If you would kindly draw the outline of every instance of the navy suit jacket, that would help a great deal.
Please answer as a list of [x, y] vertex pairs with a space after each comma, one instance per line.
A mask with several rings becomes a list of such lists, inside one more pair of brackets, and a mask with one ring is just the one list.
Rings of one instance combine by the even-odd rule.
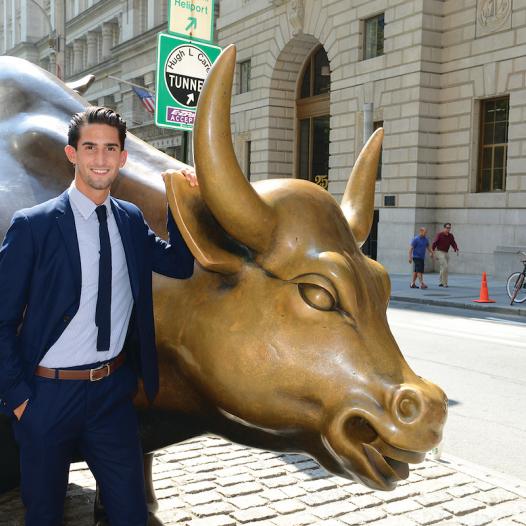
[[[55, 343], [79, 308], [81, 288], [81, 264], [73, 213], [67, 191], [56, 198], [34, 207], [16, 212], [0, 250], [0, 411], [12, 415], [13, 409], [32, 396], [30, 380], [37, 366], [49, 348]], [[192, 275], [194, 261], [169, 212], [168, 217], [169, 243], [157, 238], [145, 222], [141, 212], [135, 205], [111, 197], [112, 210], [121, 236], [126, 258], [134, 303], [134, 315], [130, 323], [134, 323], [139, 346], [138, 366], [148, 398], [152, 401], [158, 390], [158, 367], [155, 343], [152, 291], [152, 271], [176, 278], [187, 278]]]

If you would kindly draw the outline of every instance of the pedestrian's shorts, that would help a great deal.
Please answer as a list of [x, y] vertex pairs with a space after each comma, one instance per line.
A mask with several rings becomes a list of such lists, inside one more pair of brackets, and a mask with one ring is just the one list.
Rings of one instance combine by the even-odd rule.
[[424, 259], [418, 258], [413, 258], [414, 272], [420, 273], [424, 272]]

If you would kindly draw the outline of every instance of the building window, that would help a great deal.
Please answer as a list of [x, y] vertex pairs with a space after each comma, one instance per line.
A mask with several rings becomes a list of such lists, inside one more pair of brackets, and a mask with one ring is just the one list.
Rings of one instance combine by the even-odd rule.
[[296, 176], [316, 183], [324, 188], [328, 189], [330, 121], [330, 62], [324, 49], [321, 45], [313, 51], [307, 60], [298, 84], [298, 98], [296, 102], [296, 112], [298, 120], [297, 127], [296, 149], [297, 153]]
[[364, 20], [364, 43], [363, 47], [364, 51], [364, 60], [376, 57], [384, 54], [384, 12], [374, 17]]
[[481, 118], [479, 164], [477, 183], [477, 191], [482, 192], [500, 191], [505, 190], [507, 155], [509, 112], [509, 96], [505, 96], [481, 101]]
[[239, 93], [245, 93], [250, 91], [250, 87], [251, 65], [251, 59], [244, 61], [239, 64], [240, 70], [240, 86]]
[[[380, 156], [378, 164], [376, 179], [378, 181], [382, 179], [382, 172], [383, 152], [383, 145], [380, 151]], [[373, 129], [376, 130], [383, 127], [383, 120], [381, 121], [374, 121], [373, 125]]]

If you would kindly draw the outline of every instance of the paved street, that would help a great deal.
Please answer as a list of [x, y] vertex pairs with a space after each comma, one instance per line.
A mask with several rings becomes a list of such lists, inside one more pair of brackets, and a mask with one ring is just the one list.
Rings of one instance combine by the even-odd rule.
[[450, 400], [450, 412], [446, 426], [444, 448], [447, 453], [526, 480], [526, 380], [523, 375], [526, 370], [526, 319], [522, 317], [501, 316], [493, 313], [480, 313], [476, 311], [427, 307], [423, 305], [392, 303], [389, 312], [389, 321], [393, 332], [407, 360], [417, 373], [437, 383], [444, 389]]
[[[410, 478], [392, 492], [376, 492], [341, 478], [331, 476], [310, 459], [300, 455], [279, 455], [231, 444], [217, 437], [201, 437], [168, 449], [158, 455], [154, 467], [156, 488], [160, 506], [156, 519], [149, 525], [222, 526], [248, 525], [269, 526], [339, 526], [369, 524], [376, 526], [482, 526], [488, 524], [499, 526], [517, 526], [526, 524], [526, 485], [511, 479], [502, 479], [491, 473], [446, 457], [443, 462], [427, 461], [413, 469]], [[65, 515], [65, 526], [92, 526], [91, 512], [94, 495], [94, 481], [83, 464], [77, 464], [71, 475]], [[0, 526], [22, 526], [22, 507], [16, 491], [0, 497]]]

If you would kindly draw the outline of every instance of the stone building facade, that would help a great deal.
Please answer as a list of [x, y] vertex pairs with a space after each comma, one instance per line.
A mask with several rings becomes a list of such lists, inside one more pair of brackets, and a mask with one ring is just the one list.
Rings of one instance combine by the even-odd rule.
[[[187, 134], [156, 127], [152, 116], [144, 107], [130, 85], [115, 79], [121, 79], [154, 91], [157, 63], [157, 34], [167, 29], [168, 0], [65, 0], [66, 30], [65, 81], [72, 81], [93, 73], [97, 79], [85, 95], [92, 104], [104, 105], [116, 109], [126, 121], [131, 132], [169, 154], [185, 162], [191, 162], [191, 142]], [[56, 0], [0, 0], [0, 54], [14, 55], [31, 61], [55, 74], [55, 51], [50, 46], [50, 38], [54, 25]]]
[[[305, 177], [323, 185], [339, 200], [351, 169], [363, 142], [364, 124], [384, 127], [386, 133], [376, 191], [374, 233], [365, 249], [394, 272], [408, 272], [407, 253], [411, 237], [422, 224], [432, 236], [446, 220], [451, 222], [462, 253], [452, 259], [452, 272], [506, 274], [520, 265], [516, 251], [526, 248], [526, 173], [521, 159], [526, 150], [526, 0], [221, 0], [217, 37], [221, 47], [234, 42], [239, 50], [232, 110], [233, 139], [242, 168], [253, 181], [270, 177]], [[116, 108], [127, 121], [132, 132], [175, 157], [191, 162], [190, 142], [185, 134], [157, 128], [130, 86], [111, 76], [153, 89], [155, 81], [157, 33], [166, 30], [168, 0], [66, 0], [66, 80], [74, 80], [92, 72], [98, 79], [86, 95], [91, 102]], [[17, 55], [54, 72], [54, 51], [48, 45], [57, 0], [0, 0], [0, 54]]]
[[[503, 276], [520, 266], [517, 250], [526, 248], [526, 169], [522, 158], [526, 150], [526, 0], [223, 0], [218, 27], [219, 45], [236, 44], [238, 52], [238, 88], [233, 100], [233, 125], [235, 144], [243, 167], [249, 158], [251, 180], [273, 177], [308, 177], [324, 185], [339, 200], [364, 137], [364, 110], [372, 110], [374, 123], [385, 128], [381, 175], [376, 185], [377, 231], [377, 258], [393, 272], [408, 272], [407, 253], [412, 236], [422, 224], [432, 236], [449, 220], [461, 250], [460, 255], [451, 257], [452, 272], [477, 273], [484, 271]], [[330, 74], [329, 88], [314, 93], [304, 89], [309, 81], [323, 85]], [[307, 79], [317, 60], [320, 65], [314, 81]]]

